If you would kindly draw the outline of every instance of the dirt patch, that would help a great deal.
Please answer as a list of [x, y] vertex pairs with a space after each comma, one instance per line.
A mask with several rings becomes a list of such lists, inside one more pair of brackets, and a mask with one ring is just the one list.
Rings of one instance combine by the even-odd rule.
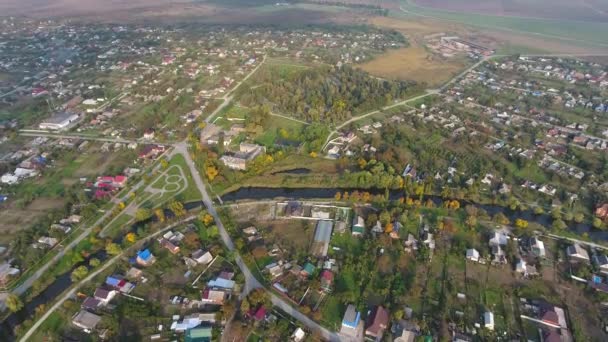
[[38, 198], [31, 203], [26, 207], [22, 209], [18, 208], [12, 203], [5, 208], [0, 209], [0, 243], [4, 243], [8, 242], [13, 238], [15, 233], [22, 229], [29, 227], [33, 223], [40, 218], [45, 216], [51, 211], [62, 208], [65, 204], [63, 200], [55, 198]]
[[413, 46], [407, 48], [391, 50], [369, 62], [361, 65], [361, 68], [373, 75], [388, 79], [412, 80], [425, 83], [432, 87], [440, 85], [450, 79], [464, 69], [466, 63], [461, 59], [457, 59], [443, 60], [428, 52], [423, 47], [417, 46]]

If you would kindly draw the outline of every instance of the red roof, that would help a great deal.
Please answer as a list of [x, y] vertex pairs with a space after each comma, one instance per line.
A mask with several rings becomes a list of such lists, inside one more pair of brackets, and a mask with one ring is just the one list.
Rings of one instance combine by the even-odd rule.
[[327, 270], [323, 270], [321, 273], [321, 278], [329, 282], [333, 282], [334, 276], [334, 275], [331, 271]]

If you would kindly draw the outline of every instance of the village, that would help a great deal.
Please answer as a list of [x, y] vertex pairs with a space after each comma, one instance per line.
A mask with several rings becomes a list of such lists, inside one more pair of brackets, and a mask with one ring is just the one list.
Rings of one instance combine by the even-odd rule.
[[[7, 339], [30, 337], [151, 340], [404, 341], [443, 339], [458, 341], [490, 340], [569, 341], [604, 340], [606, 328], [604, 299], [608, 290], [608, 251], [604, 244], [608, 215], [604, 164], [608, 75], [601, 64], [558, 57], [492, 56], [494, 50], [454, 36], [439, 35], [428, 40], [440, 54], [464, 53], [478, 63], [439, 89], [429, 90], [416, 83], [378, 80], [355, 68], [383, 51], [408, 44], [399, 33], [372, 28], [293, 30], [247, 27], [161, 28], [140, 26], [85, 26], [12, 19], [3, 23], [5, 30], [0, 51], [28, 50], [29, 54], [2, 54], [0, 72], [10, 72], [13, 82], [0, 82], [1, 108], [10, 111], [2, 126], [0, 197], [3, 236], [0, 240], [0, 281]], [[297, 96], [306, 96], [307, 85], [321, 78], [350, 81], [372, 94], [356, 105], [335, 101], [325, 113], [320, 99], [310, 118], [284, 110], [295, 104], [288, 88], [297, 83]], [[288, 98], [274, 97], [268, 83], [276, 77]]]

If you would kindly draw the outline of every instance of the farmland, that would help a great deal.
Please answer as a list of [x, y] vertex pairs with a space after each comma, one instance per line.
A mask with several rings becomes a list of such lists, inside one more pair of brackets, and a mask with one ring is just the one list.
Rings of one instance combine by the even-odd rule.
[[495, 29], [528, 34], [571, 42], [575, 42], [579, 45], [584, 45], [594, 47], [608, 47], [608, 36], [605, 35], [608, 29], [608, 25], [604, 22], [584, 22], [572, 20], [531, 18], [491, 15], [465, 13], [422, 7], [410, 1], [402, 1], [402, 10], [405, 14], [456, 22], [483, 28]]
[[444, 61], [432, 58], [428, 52], [422, 47], [416, 46], [395, 50], [391, 50], [375, 59], [362, 65], [362, 69], [373, 75], [390, 79], [402, 79], [414, 80], [418, 82], [423, 82], [431, 86], [436, 86], [441, 84], [449, 79], [463, 69], [465, 65], [463, 61], [455, 60]]

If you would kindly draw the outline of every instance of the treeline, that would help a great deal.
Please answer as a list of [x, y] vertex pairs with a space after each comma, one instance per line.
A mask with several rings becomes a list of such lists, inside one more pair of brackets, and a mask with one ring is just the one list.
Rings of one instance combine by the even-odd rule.
[[346, 66], [347, 67], [316, 68], [300, 72], [283, 79], [273, 71], [269, 72], [265, 85], [252, 89], [247, 93], [243, 94], [241, 101], [245, 106], [254, 106], [260, 104], [267, 104], [271, 106], [273, 111], [293, 116], [310, 122], [341, 123], [355, 114], [377, 109], [403, 97], [414, 88], [414, 83], [399, 81], [389, 81], [372, 78], [365, 72]]

